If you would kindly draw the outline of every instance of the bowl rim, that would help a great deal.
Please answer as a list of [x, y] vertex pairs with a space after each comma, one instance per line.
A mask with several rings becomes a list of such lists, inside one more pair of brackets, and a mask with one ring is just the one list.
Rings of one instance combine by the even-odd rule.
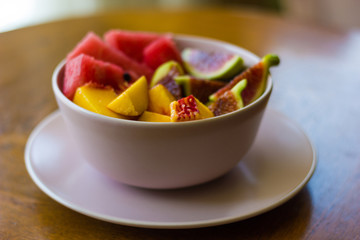
[[[152, 127], [159, 127], [163, 126], [167, 128], [170, 127], [196, 126], [199, 124], [203, 125], [206, 123], [215, 123], [219, 121], [223, 121], [226, 119], [231, 119], [240, 114], [244, 114], [257, 106], [272, 94], [273, 82], [270, 72], [267, 80], [266, 87], [262, 95], [253, 102], [242, 108], [222, 115], [209, 118], [191, 121], [175, 122], [154, 122], [138, 121], [125, 119], [115, 118], [95, 113], [79, 106], [74, 103], [64, 95], [60, 88], [58, 76], [65, 68], [66, 59], [65, 57], [55, 68], [52, 75], [52, 89], [58, 101], [60, 101], [69, 108], [74, 111], [98, 121], [107, 122], [111, 124], [119, 124], [128, 126]], [[220, 44], [222, 48], [224, 48], [230, 51], [235, 48], [246, 55], [246, 58], [250, 58], [254, 62], [262, 60], [257, 55], [242, 47], [220, 40], [207, 37], [181, 34], [173, 34], [174, 41], [188, 41], [211, 44]]]

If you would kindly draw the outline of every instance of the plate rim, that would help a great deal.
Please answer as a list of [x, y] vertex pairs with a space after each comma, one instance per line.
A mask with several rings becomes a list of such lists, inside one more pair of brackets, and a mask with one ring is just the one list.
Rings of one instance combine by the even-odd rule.
[[209, 227], [227, 224], [251, 218], [262, 214], [278, 207], [292, 198], [304, 188], [314, 174], [318, 161], [317, 152], [312, 142], [309, 137], [300, 125], [282, 113], [272, 108], [268, 107], [264, 114], [275, 114], [293, 125], [301, 133], [311, 149], [312, 155], [311, 166], [305, 177], [303, 179], [298, 185], [286, 194], [279, 200], [257, 211], [242, 215], [194, 221], [170, 222], [147, 221], [133, 220], [119, 217], [115, 217], [93, 211], [90, 211], [68, 200], [63, 198], [55, 193], [42, 182], [35, 172], [31, 162], [31, 150], [36, 138], [46, 126], [50, 124], [58, 118], [61, 118], [61, 114], [59, 110], [56, 110], [45, 117], [35, 127], [30, 134], [26, 143], [24, 154], [26, 168], [31, 178], [40, 189], [53, 200], [74, 211], [96, 219], [112, 223], [135, 227], [162, 229], [184, 229]]

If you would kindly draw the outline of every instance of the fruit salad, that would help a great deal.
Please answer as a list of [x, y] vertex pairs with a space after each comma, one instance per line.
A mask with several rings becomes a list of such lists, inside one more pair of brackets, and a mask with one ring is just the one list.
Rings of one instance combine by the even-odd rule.
[[219, 116], [242, 108], [250, 104], [262, 95], [265, 89], [270, 67], [278, 65], [280, 60], [277, 55], [269, 54], [265, 56], [256, 64], [252, 66], [245, 66], [242, 57], [235, 54], [205, 51], [200, 49], [186, 48], [180, 51], [170, 34], [161, 34], [115, 30], [109, 30], [102, 38], [92, 32], [88, 33], [67, 56], [62, 91], [65, 96], [76, 104], [90, 111], [110, 117], [139, 121], [158, 122], [178, 122], [196, 120]]

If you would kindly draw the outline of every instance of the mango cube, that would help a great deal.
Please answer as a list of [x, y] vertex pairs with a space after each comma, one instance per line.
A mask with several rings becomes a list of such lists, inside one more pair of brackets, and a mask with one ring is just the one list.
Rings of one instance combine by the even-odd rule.
[[148, 107], [149, 98], [148, 89], [148, 84], [146, 78], [143, 76], [136, 81], [116, 98], [107, 105], [108, 108], [113, 111], [122, 115], [129, 116], [138, 116], [142, 114]]
[[140, 116], [141, 117], [137, 120], [141, 121], [154, 122], [169, 122], [171, 121], [169, 116], [156, 113], [147, 111], [143, 111], [145, 112]]
[[171, 102], [176, 101], [176, 99], [163, 84], [159, 84], [149, 90], [149, 102], [148, 111], [153, 112], [161, 114], [170, 116], [170, 104]]
[[90, 111], [110, 117], [123, 118], [122, 116], [118, 114], [113, 112], [106, 107], [111, 101], [117, 97], [117, 95], [112, 87], [101, 87], [90, 84], [86, 84], [81, 87], [78, 87], [75, 93], [73, 101], [76, 104]]

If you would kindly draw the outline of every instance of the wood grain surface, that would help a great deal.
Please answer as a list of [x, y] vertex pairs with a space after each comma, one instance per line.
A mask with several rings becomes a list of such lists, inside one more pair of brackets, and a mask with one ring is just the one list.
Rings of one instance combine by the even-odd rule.
[[[360, 33], [356, 31], [346, 32], [293, 22], [268, 14], [237, 9], [203, 9], [199, 10], [134, 10], [107, 12], [99, 15], [61, 21], [26, 28], [0, 34], [0, 239], [188, 239], [360, 239], [360, 93]], [[221, 226], [186, 230], [144, 229], [113, 224], [94, 219], [75, 212], [52, 200], [35, 185], [27, 173], [24, 162], [24, 148], [28, 137], [34, 127], [46, 116], [57, 108], [51, 89], [50, 80], [53, 69], [89, 30], [101, 34], [112, 28], [149, 31], [183, 33], [211, 37], [237, 44], [261, 55], [272, 52], [279, 54], [282, 62], [272, 73], [275, 83], [269, 106], [280, 111], [298, 123], [310, 137], [317, 151], [318, 165], [314, 175], [306, 187], [292, 199], [273, 210], [250, 219]]]

